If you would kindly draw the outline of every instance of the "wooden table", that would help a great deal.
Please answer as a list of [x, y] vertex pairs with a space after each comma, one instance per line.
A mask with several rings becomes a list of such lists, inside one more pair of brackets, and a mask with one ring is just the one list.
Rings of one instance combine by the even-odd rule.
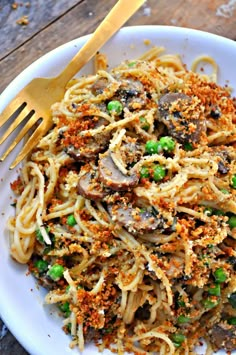
[[[0, 86], [0, 94], [12, 79], [31, 63], [47, 52], [60, 45], [77, 37], [93, 32], [109, 10], [114, 5], [116, 0], [24, 0], [0, 0], [0, 71], [1, 75]], [[147, 0], [141, 9], [128, 21], [127, 25], [136, 25], [153, 24], [178, 26], [199, 29], [220, 35], [236, 40], [236, 1], [228, 0]], [[9, 331], [0, 333], [0, 354], [7, 355], [23, 355], [27, 353]], [[0, 332], [3, 327], [3, 323], [0, 320]]]

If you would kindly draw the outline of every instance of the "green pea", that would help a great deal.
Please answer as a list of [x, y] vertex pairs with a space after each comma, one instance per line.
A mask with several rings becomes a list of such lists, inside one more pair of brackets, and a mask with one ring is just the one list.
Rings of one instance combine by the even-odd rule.
[[68, 317], [70, 314], [71, 313], [70, 308], [69, 302], [65, 301], [67, 302], [60, 303], [58, 306], [58, 308], [59, 308], [61, 312], [63, 312], [66, 317]]
[[164, 151], [170, 152], [174, 150], [175, 146], [175, 141], [172, 137], [166, 136], [162, 137], [161, 137], [159, 141], [161, 146]]
[[145, 117], [140, 117], [139, 119], [141, 126], [141, 127], [143, 130], [148, 131], [150, 127], [150, 125]]
[[40, 230], [41, 229], [36, 229], [35, 234], [36, 234], [36, 238], [39, 242], [43, 243], [44, 241], [42, 234]]
[[73, 227], [73, 226], [77, 224], [76, 220], [73, 214], [71, 216], [70, 214], [67, 218], [67, 223], [68, 225]]
[[232, 317], [228, 319], [227, 322], [228, 324], [232, 325], [236, 325], [236, 317]]
[[166, 171], [162, 166], [158, 164], [153, 167], [153, 180], [156, 182], [161, 181], [166, 175]]
[[217, 306], [218, 302], [214, 301], [213, 301], [210, 299], [206, 299], [202, 301], [203, 306], [207, 309], [209, 309], [213, 308]]
[[111, 101], [107, 104], [107, 108], [109, 112], [109, 113], [113, 113], [117, 115], [120, 115], [121, 114], [123, 110], [123, 106], [121, 102], [116, 100], [112, 101]]
[[228, 298], [228, 300], [231, 305], [235, 310], [236, 308], [236, 292], [232, 293]]
[[221, 283], [225, 282], [227, 278], [227, 276], [223, 269], [224, 268], [218, 268], [213, 274], [216, 282]]
[[145, 147], [145, 151], [149, 154], [154, 154], [158, 153], [158, 142], [153, 140], [150, 140], [146, 142]]
[[210, 295], [219, 296], [221, 295], [221, 289], [220, 284], [215, 284], [214, 286], [209, 288], [208, 291], [208, 292]]
[[229, 218], [228, 222], [230, 229], [232, 229], [236, 227], [236, 215], [233, 215], [230, 217]]
[[180, 299], [178, 299], [177, 302], [178, 308], [181, 307], [186, 307], [186, 305], [184, 301]]
[[209, 207], [206, 207], [204, 210], [204, 214], [208, 216], [212, 216], [213, 214], [213, 208]]
[[130, 62], [128, 63], [128, 67], [132, 67], [136, 65], [137, 62], [135, 61]]
[[223, 216], [226, 214], [221, 210], [216, 210], [218, 209], [214, 210], [213, 209], [213, 214], [217, 216]]
[[219, 190], [224, 194], [230, 194], [230, 192], [226, 189], [223, 188]]
[[[40, 243], [44, 243], [44, 239], [40, 229], [38, 227], [35, 232], [36, 236], [36, 238]], [[45, 229], [47, 233], [48, 235], [49, 233], [50, 228], [48, 227], [45, 228]]]
[[48, 264], [45, 260], [41, 259], [36, 261], [35, 261], [34, 265], [38, 270], [39, 273], [41, 273], [45, 272], [48, 268]]
[[183, 334], [179, 333], [177, 334], [173, 334], [171, 337], [171, 338], [173, 342], [176, 347], [180, 347], [183, 342], [184, 342], [185, 338], [185, 336]]
[[236, 188], [236, 175], [235, 173], [231, 180], [231, 185], [235, 190]]
[[[67, 294], [68, 292], [69, 294], [71, 286], [69, 285], [68, 285], [65, 290]], [[77, 291], [79, 289], [83, 289], [83, 286], [79, 285], [76, 286]]]
[[113, 329], [113, 327], [110, 327], [105, 329], [102, 331], [106, 334], [108, 334], [112, 333]]
[[177, 322], [180, 324], [188, 323], [190, 319], [191, 318], [183, 315], [181, 315], [177, 318]]
[[54, 264], [48, 271], [48, 274], [52, 280], [57, 281], [63, 276], [64, 268], [62, 265], [58, 264]]
[[142, 167], [140, 171], [140, 178], [149, 178], [150, 177], [150, 173], [148, 168], [146, 167]]
[[192, 151], [194, 149], [192, 144], [190, 142], [186, 142], [184, 145], [184, 150], [188, 151]]
[[69, 285], [67, 286], [65, 291], [67, 292], [65, 293], [69, 293], [71, 286]]

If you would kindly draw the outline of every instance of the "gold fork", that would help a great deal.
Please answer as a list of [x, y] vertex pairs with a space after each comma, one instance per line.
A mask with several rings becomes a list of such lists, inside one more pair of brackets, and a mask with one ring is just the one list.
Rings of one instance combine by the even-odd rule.
[[0, 139], [0, 145], [4, 142], [15, 129], [26, 119], [27, 122], [17, 136], [13, 140], [1, 157], [0, 161], [4, 161], [5, 159], [21, 140], [29, 130], [33, 127], [35, 123], [41, 120], [41, 122], [27, 141], [10, 167], [12, 169], [23, 160], [28, 153], [35, 147], [44, 134], [52, 127], [52, 121], [50, 113], [50, 109], [52, 104], [62, 99], [65, 91], [65, 87], [68, 82], [96, 53], [108, 40], [138, 9], [146, 0], [119, 0], [102, 22], [87, 42], [72, 59], [67, 66], [57, 77], [51, 78], [35, 78], [17, 94], [0, 115], [0, 129], [11, 117], [16, 116], [12, 123]]

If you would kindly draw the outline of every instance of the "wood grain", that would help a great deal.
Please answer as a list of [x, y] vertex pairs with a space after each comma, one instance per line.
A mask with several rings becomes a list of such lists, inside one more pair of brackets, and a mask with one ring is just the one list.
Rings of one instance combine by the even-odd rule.
[[[1, 47], [0, 55], [0, 59], [4, 57], [12, 51], [44, 28], [48, 26], [53, 22], [60, 18], [66, 12], [74, 6], [79, 4], [82, 0], [62, 0], [58, 1], [52, 0], [17, 1], [11, 0], [1, 0], [0, 3], [0, 49]], [[24, 19], [29, 22], [27, 25], [23, 25]]]
[[[28, 353], [16, 340], [12, 334], [7, 330], [6, 334], [1, 338], [0, 339], [0, 354], [5, 355], [27, 355]], [[0, 327], [1, 333], [3, 328], [3, 323], [0, 318]]]
[[[115, 3], [115, 0], [87, 0], [80, 2], [75, 6], [69, 7], [76, 0], [70, 0], [68, 3], [68, 9], [64, 6], [60, 7], [63, 14], [60, 15], [59, 9], [54, 9], [57, 16], [57, 21], [48, 15], [46, 16], [43, 23], [37, 22], [36, 25], [37, 31], [29, 38], [26, 36], [25, 42], [21, 37], [22, 44], [20, 47], [18, 41], [20, 37], [11, 43], [12, 49], [8, 48], [9, 55], [0, 60], [0, 72], [6, 73], [0, 83], [0, 92], [5, 88], [10, 81], [26, 67], [40, 56], [52, 49], [68, 41], [93, 31], [101, 21], [109, 10]], [[232, 17], [228, 18], [216, 15], [217, 10], [222, 3], [222, 0], [207, 1], [205, 0], [172, 0], [170, 3], [165, 0], [148, 0], [144, 6], [128, 21], [127, 25], [155, 24], [166, 25], [172, 25], [200, 29], [204, 30], [234, 39], [236, 39], [236, 11], [234, 11]], [[45, 5], [39, 8], [34, 9], [38, 11], [40, 19], [44, 18], [42, 14], [45, 10]], [[37, 0], [31, 0], [31, 8], [37, 5]], [[46, 26], [46, 17], [51, 22]], [[66, 0], [61, 2], [66, 4]], [[12, 32], [16, 31], [13, 27]], [[38, 1], [42, 3], [44, 0]], [[11, 39], [14, 36], [10, 35]], [[53, 2], [51, 0], [47, 3]]]

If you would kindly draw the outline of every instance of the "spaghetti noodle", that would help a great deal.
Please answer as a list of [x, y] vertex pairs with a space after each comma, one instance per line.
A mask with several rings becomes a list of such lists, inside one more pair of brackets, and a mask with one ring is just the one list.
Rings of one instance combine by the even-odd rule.
[[[138, 354], [192, 354], [201, 337], [206, 337], [209, 353], [220, 348], [230, 351], [236, 348], [236, 282], [235, 276], [236, 254], [236, 153], [235, 104], [227, 87], [221, 87], [213, 80], [217, 75], [214, 60], [212, 77], [187, 70], [178, 56], [162, 54], [163, 48], [155, 48], [137, 60], [125, 62], [108, 72], [105, 57], [98, 54], [95, 74], [76, 79], [68, 88], [62, 101], [53, 105], [52, 112], [54, 127], [40, 142], [23, 165], [20, 176], [11, 186], [18, 195], [16, 201], [16, 215], [9, 220], [11, 235], [11, 256], [20, 263], [28, 263], [30, 271], [48, 291], [45, 303], [56, 304], [64, 317], [63, 330], [72, 336], [71, 345], [83, 350], [85, 342], [93, 340], [101, 350], [108, 348], [121, 354], [126, 351]], [[199, 57], [194, 66], [199, 65]]]

